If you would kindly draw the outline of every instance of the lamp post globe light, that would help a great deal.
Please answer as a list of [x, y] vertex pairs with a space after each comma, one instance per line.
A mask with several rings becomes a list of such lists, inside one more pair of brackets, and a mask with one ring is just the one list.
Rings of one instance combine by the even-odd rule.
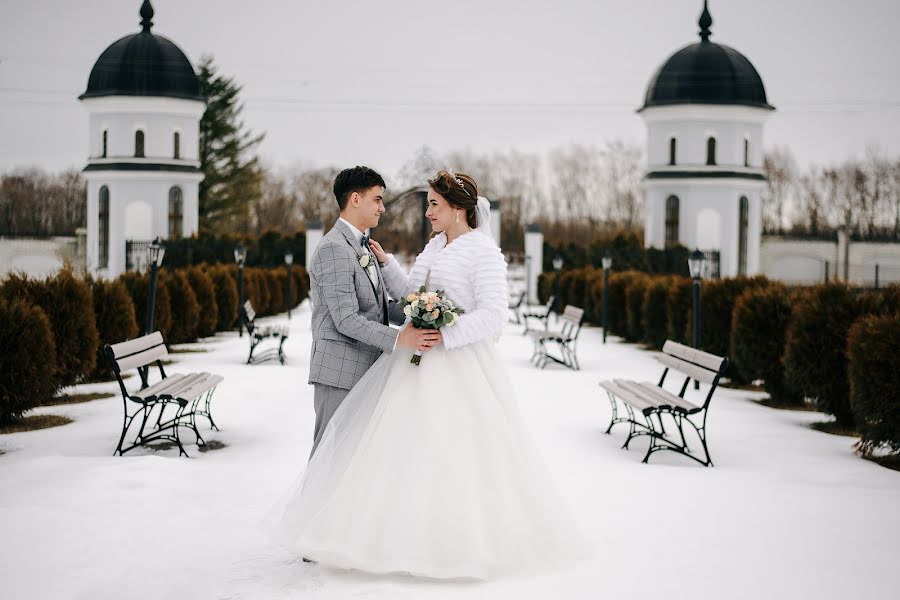
[[239, 336], [242, 337], [244, 320], [244, 274], [243, 272], [246, 259], [246, 248], [240, 243], [234, 250], [234, 257], [238, 267], [238, 294], [239, 298], [238, 307], [238, 322]]
[[608, 316], [609, 296], [608, 292], [609, 288], [609, 276], [613, 261], [611, 252], [607, 250], [601, 260], [604, 276], [603, 299], [602, 315], [603, 343], [605, 344], [607, 339], [608, 323]]
[[150, 279], [148, 293], [148, 298], [145, 327], [145, 334], [152, 334], [155, 311], [155, 305], [158, 271], [159, 266], [161, 266], [165, 254], [165, 250], [158, 237], [148, 245], [148, 260], [150, 267]]
[[556, 274], [555, 279], [555, 290], [552, 311], [559, 315], [559, 308], [561, 304], [560, 291], [560, 285], [561, 273], [564, 263], [562, 256], [560, 254], [556, 254], [552, 260], [552, 265]]
[[293, 253], [289, 252], [285, 254], [284, 259], [287, 266], [287, 292], [286, 296], [287, 302], [287, 310], [289, 321], [291, 317], [292, 297], [292, 275]]
[[[688, 258], [688, 264], [690, 273], [693, 283], [693, 316], [692, 320], [693, 344], [694, 348], [700, 349], [701, 345], [700, 334], [701, 304], [701, 282], [705, 259], [704, 254], [699, 249], [695, 249]], [[694, 389], [699, 389], [699, 382], [694, 380]]]

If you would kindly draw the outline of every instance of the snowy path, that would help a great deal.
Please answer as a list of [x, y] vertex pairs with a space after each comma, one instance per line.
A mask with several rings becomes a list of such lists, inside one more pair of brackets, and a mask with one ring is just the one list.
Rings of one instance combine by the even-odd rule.
[[[305, 383], [310, 339], [308, 304], [294, 313], [287, 365], [244, 366], [248, 341], [227, 333], [197, 344], [209, 353], [177, 354], [170, 371], [205, 369], [226, 375], [214, 401], [214, 413], [223, 431], [208, 436], [227, 446], [180, 460], [174, 450], [112, 457], [121, 421], [120, 397], [40, 410], [73, 417], [77, 422], [55, 429], [0, 436], [0, 556], [0, 595], [5, 599], [127, 599], [162, 598], [221, 599], [344, 598], [679, 599], [892, 597], [898, 581], [893, 571], [900, 557], [900, 475], [852, 456], [852, 440], [809, 430], [805, 425], [823, 415], [777, 411], [753, 404], [754, 393], [721, 389], [710, 410], [710, 445], [717, 466], [709, 470], [673, 455], [657, 454], [650, 465], [640, 464], [646, 440], [621, 451], [624, 429], [604, 436], [610, 408], [595, 382], [613, 376], [655, 379], [659, 371], [650, 353], [621, 343], [600, 344], [600, 332], [588, 329], [581, 336], [582, 373], [552, 368], [540, 372], [528, 364], [530, 345], [512, 325], [500, 343], [526, 416], [548, 463], [595, 547], [595, 557], [566, 571], [490, 583], [443, 583], [341, 572], [303, 563], [270, 544], [255, 527], [265, 511], [305, 465], [312, 431], [312, 388]], [[115, 384], [95, 384], [78, 391], [115, 390]]]

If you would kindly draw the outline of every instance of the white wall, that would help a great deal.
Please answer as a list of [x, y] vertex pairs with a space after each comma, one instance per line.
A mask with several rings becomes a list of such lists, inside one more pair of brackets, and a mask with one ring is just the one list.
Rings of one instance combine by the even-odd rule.
[[848, 282], [855, 285], [872, 286], [875, 280], [875, 264], [879, 265], [879, 285], [900, 281], [900, 243], [850, 242], [848, 252], [849, 262], [845, 265], [842, 254], [839, 250], [837, 241], [817, 240], [799, 240], [766, 235], [761, 241], [761, 272], [770, 278], [796, 284], [812, 284], [824, 281], [827, 262], [829, 279], [843, 281], [846, 272]]

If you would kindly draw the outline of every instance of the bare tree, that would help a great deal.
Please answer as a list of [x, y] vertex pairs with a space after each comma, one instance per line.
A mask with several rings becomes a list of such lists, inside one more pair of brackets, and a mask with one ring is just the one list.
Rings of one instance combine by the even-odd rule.
[[73, 235], [75, 229], [86, 225], [86, 185], [78, 171], [69, 170], [57, 175], [51, 175], [38, 168], [18, 169], [0, 178], [0, 235], [38, 236], [59, 235]]
[[795, 184], [797, 167], [795, 159], [789, 149], [782, 147], [777, 147], [773, 150], [764, 154], [763, 168], [766, 179], [766, 184], [762, 194], [762, 208], [763, 230], [769, 232], [783, 232], [785, 227], [785, 210], [788, 205]]

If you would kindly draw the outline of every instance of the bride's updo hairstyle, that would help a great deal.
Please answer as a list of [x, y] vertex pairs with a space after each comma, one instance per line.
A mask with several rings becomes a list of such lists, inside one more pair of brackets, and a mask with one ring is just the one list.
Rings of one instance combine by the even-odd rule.
[[444, 198], [453, 208], [465, 210], [467, 222], [470, 228], [476, 229], [476, 210], [478, 198], [477, 185], [473, 178], [464, 173], [451, 173], [445, 170], [440, 170], [434, 178], [428, 181], [430, 187]]

